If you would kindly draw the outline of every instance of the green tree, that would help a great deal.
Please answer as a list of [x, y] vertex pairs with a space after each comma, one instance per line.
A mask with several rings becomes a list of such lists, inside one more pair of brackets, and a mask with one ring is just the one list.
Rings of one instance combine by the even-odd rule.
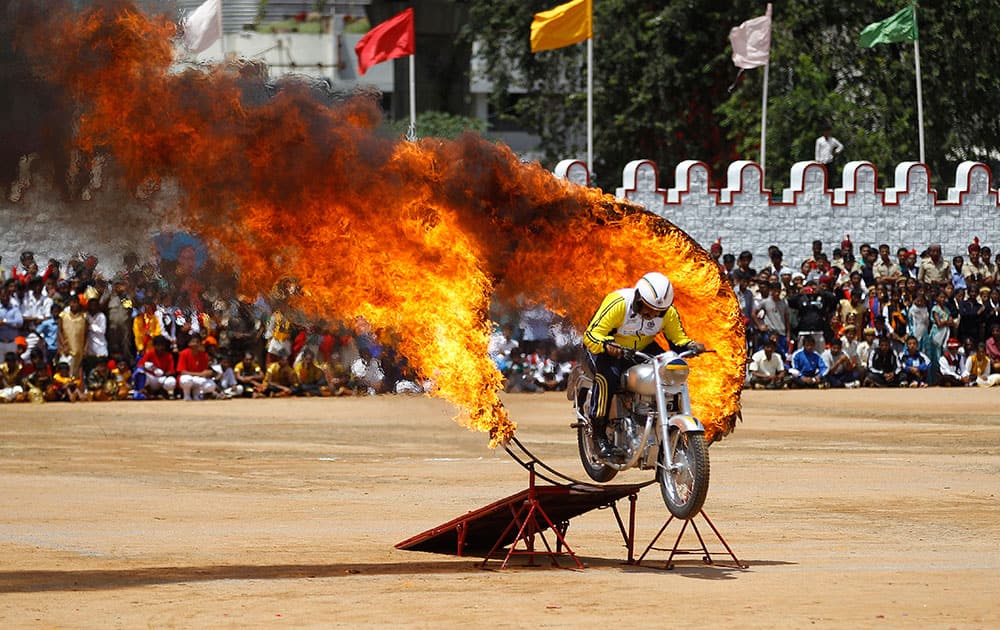
[[[861, 5], [830, 0], [790, 0], [774, 13], [768, 112], [767, 184], [778, 190], [786, 184], [790, 167], [797, 161], [813, 159], [813, 145], [825, 122], [831, 123], [834, 135], [845, 144], [845, 159], [870, 161], [878, 167], [882, 186], [891, 185], [894, 166], [901, 161], [919, 159], [914, 50], [913, 43], [879, 45], [867, 50], [859, 46], [859, 34], [866, 25], [886, 18], [905, 5], [897, 0], [879, 0]], [[996, 68], [1000, 62], [1000, 36], [995, 11], [974, 0], [921, 2], [918, 12], [924, 112], [925, 152], [935, 185], [940, 191], [950, 185], [956, 163], [962, 159], [983, 159], [1000, 145], [1000, 102], [995, 97], [998, 84]], [[741, 155], [756, 159], [759, 146], [762, 70], [747, 71], [744, 82], [717, 111]]]
[[[437, 111], [417, 112], [416, 121], [416, 132], [418, 137], [438, 137], [450, 139], [454, 139], [466, 131], [472, 131], [482, 134], [486, 129], [486, 121]], [[395, 134], [403, 135], [407, 133], [409, 126], [409, 118], [392, 121], [389, 126]]]
[[[632, 158], [650, 158], [667, 171], [683, 159], [700, 159], [711, 165], [717, 185], [732, 159], [759, 159], [760, 105], [763, 69], [746, 70], [730, 93], [737, 71], [731, 60], [727, 34], [734, 25], [763, 13], [764, 1], [669, 0], [664, 6], [639, 0], [594, 0], [595, 168], [598, 184], [606, 189], [619, 185], [621, 168]], [[778, 191], [786, 184], [792, 163], [813, 158], [813, 145], [825, 121], [832, 122], [834, 134], [846, 145], [846, 158], [870, 160], [878, 167], [884, 183], [898, 161], [918, 159], [913, 44], [882, 45], [862, 50], [857, 40], [864, 25], [886, 18], [906, 4], [898, 0], [846, 3], [835, 0], [790, 0], [775, 7], [769, 90], [767, 184]], [[996, 98], [1000, 60], [1000, 33], [994, 6], [974, 0], [924, 0], [918, 8], [924, 101], [926, 157], [939, 190], [948, 185], [958, 159], [986, 157], [1000, 149], [1000, 99]], [[467, 38], [478, 43], [487, 75], [495, 83], [491, 103], [494, 115], [511, 120], [539, 135], [546, 162], [582, 153], [585, 140], [585, 44], [534, 54], [530, 52], [529, 29], [533, 13], [558, 5], [560, 0], [533, 0], [521, 4], [502, 0], [477, 0], [470, 8]]]

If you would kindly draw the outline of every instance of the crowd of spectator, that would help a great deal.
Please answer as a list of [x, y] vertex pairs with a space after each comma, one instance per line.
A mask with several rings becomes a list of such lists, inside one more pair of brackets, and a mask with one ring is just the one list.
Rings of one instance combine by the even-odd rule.
[[759, 270], [753, 268], [753, 253], [723, 254], [720, 243], [712, 244], [711, 253], [732, 280], [746, 327], [748, 352], [747, 387], [772, 389], [791, 387], [821, 388], [963, 386], [995, 386], [1000, 381], [1000, 254], [994, 260], [991, 250], [974, 238], [965, 252], [946, 259], [939, 244], [930, 244], [922, 253], [911, 247], [897, 247], [894, 254], [889, 244], [861, 244], [856, 255], [849, 235], [828, 256], [821, 241], [814, 241], [812, 255], [793, 268], [786, 266], [779, 246], [768, 248], [768, 264]]
[[[23, 252], [17, 265], [0, 273], [0, 402], [144, 399], [368, 395], [382, 393], [420, 393], [434, 386], [419, 378], [396, 351], [389, 331], [373, 331], [361, 317], [349, 322], [311, 321], [296, 315], [287, 302], [299, 290], [293, 278], [284, 279], [267, 295], [237, 295], [233, 275], [198, 267], [191, 251], [182, 250], [174, 261], [141, 261], [135, 253], [124, 254], [121, 268], [107, 278], [99, 272], [96, 257], [80, 252], [63, 265], [51, 258], [42, 270], [31, 252]], [[814, 241], [812, 255], [793, 268], [786, 266], [779, 246], [768, 248], [768, 264], [755, 270], [751, 251], [726, 255], [718, 241], [709, 250], [732, 284], [746, 325], [748, 358], [745, 386], [764, 389], [861, 387], [994, 386], [1000, 381], [1000, 258], [974, 238], [965, 255], [954, 255], [949, 263], [936, 243], [919, 253], [914, 248], [861, 244], [856, 258], [849, 236], [827, 255], [821, 241]], [[489, 352], [510, 392], [562, 391], [579, 356], [580, 334], [540, 305], [506, 316], [490, 340]]]
[[64, 265], [51, 258], [42, 270], [31, 251], [22, 252], [18, 265], [0, 272], [0, 402], [175, 399], [197, 400], [208, 398], [366, 395], [382, 393], [418, 393], [433, 385], [417, 378], [402, 357], [384, 341], [392, 336], [372, 329], [361, 317], [350, 323], [307, 320], [288, 307], [288, 300], [298, 289], [294, 279], [284, 279], [267, 295], [237, 295], [234, 275], [197, 265], [192, 247], [172, 259], [141, 262], [135, 253], [124, 254], [121, 269], [107, 277], [99, 272], [97, 257], [80, 252]]

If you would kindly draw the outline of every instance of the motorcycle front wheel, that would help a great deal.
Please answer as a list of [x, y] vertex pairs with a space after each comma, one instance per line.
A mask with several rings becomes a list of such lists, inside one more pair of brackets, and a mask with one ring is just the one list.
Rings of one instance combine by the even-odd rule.
[[[657, 478], [665, 504], [672, 515], [680, 519], [687, 520], [695, 516], [702, 507], [708, 492], [710, 468], [707, 446], [702, 433], [679, 432], [672, 428], [670, 435], [670, 443], [661, 445]], [[675, 468], [672, 472], [666, 466], [665, 448], [671, 448]]]
[[581, 461], [588, 476], [594, 481], [603, 483], [611, 480], [617, 474], [617, 470], [602, 463], [602, 459], [599, 454], [599, 450], [595, 441], [588, 433], [585, 427], [581, 426], [577, 428], [578, 434], [578, 445]]

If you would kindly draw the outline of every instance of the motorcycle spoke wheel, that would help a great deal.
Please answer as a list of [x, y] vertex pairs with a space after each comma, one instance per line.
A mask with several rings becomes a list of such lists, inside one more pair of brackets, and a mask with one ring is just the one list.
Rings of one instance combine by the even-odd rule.
[[675, 465], [673, 470], [667, 468], [664, 453], [661, 449], [658, 478], [664, 502], [672, 515], [681, 519], [690, 519], [700, 511], [706, 497], [709, 483], [709, 463], [707, 447], [702, 433], [678, 433], [672, 432], [670, 442], [660, 448], [672, 448], [672, 458]]

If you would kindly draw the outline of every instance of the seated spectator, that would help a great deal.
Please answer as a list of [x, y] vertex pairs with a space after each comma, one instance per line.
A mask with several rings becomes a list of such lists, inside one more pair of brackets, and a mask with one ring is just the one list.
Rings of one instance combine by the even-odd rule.
[[71, 373], [70, 368], [70, 363], [66, 361], [60, 361], [57, 365], [57, 373], [53, 375], [51, 384], [45, 398], [48, 401], [52, 401], [75, 402], [83, 399], [84, 395], [84, 390], [79, 376]]
[[94, 365], [88, 373], [85, 380], [86, 390], [86, 399], [89, 400], [103, 402], [117, 399], [119, 391], [118, 383], [111, 374], [109, 368], [109, 363], [107, 357], [99, 357], [94, 360]]
[[779, 389], [784, 387], [788, 382], [790, 378], [780, 354], [776, 352], [776, 341], [771, 335], [764, 339], [763, 349], [759, 350], [751, 357], [750, 369], [750, 384], [755, 389]]
[[252, 352], [245, 352], [243, 360], [234, 366], [234, 375], [238, 385], [242, 386], [242, 391], [240, 395], [245, 397], [252, 396], [255, 392], [258, 393], [265, 376], [261, 366], [255, 360]]
[[417, 394], [424, 393], [424, 388], [419, 378], [412, 368], [407, 365], [402, 367], [400, 373], [400, 377], [395, 386], [395, 394]]
[[897, 355], [893, 350], [890, 339], [884, 335], [878, 339], [877, 347], [870, 353], [867, 370], [867, 374], [864, 384], [869, 387], [899, 387], [902, 366]]
[[815, 351], [816, 343], [812, 336], [803, 336], [802, 340], [803, 346], [792, 355], [792, 367], [789, 371], [793, 378], [792, 383], [798, 387], [817, 388], [824, 388], [828, 386], [825, 378], [828, 368], [821, 356]]
[[25, 392], [23, 382], [24, 378], [22, 362], [16, 352], [10, 351], [5, 353], [3, 364], [0, 367], [0, 402], [24, 402], [28, 400], [28, 396]]
[[1000, 374], [1000, 324], [993, 324], [991, 327], [990, 335], [985, 342], [985, 350], [991, 364], [991, 373]]
[[259, 394], [269, 397], [287, 397], [293, 395], [293, 389], [297, 384], [296, 375], [290, 364], [289, 353], [282, 348], [277, 348], [276, 360], [271, 363], [268, 367], [263, 380], [257, 390]]
[[930, 364], [930, 360], [927, 355], [919, 351], [919, 344], [915, 336], [909, 336], [906, 341], [906, 348], [904, 352], [900, 357], [902, 365], [902, 372], [900, 378], [900, 386], [919, 387], [927, 387], [928, 383], [928, 375]]
[[1000, 373], [994, 375], [991, 371], [991, 363], [986, 353], [986, 347], [984, 342], [979, 342], [976, 347], [976, 352], [967, 359], [965, 371], [968, 377], [970, 385], [974, 384], [983, 387], [991, 387], [1000, 383]]
[[307, 347], [300, 352], [300, 361], [294, 366], [297, 383], [293, 389], [293, 394], [297, 396], [330, 396], [330, 391], [323, 371], [315, 362], [314, 351]]
[[840, 339], [835, 338], [830, 341], [830, 347], [822, 353], [823, 362], [829, 366], [826, 375], [827, 382], [831, 388], [855, 388], [860, 386], [854, 360], [843, 349], [843, 345]]
[[357, 387], [358, 394], [363, 391], [369, 395], [373, 395], [382, 391], [384, 375], [378, 360], [373, 357], [371, 351], [365, 346], [359, 347], [359, 357], [354, 362], [351, 367], [351, 372]]
[[969, 380], [964, 371], [965, 366], [962, 355], [959, 352], [961, 345], [958, 339], [950, 338], [946, 344], [942, 354], [938, 361], [939, 369], [939, 385], [948, 387], [955, 386], [962, 386], [968, 384]]
[[236, 370], [233, 369], [233, 360], [224, 355], [219, 358], [219, 372], [215, 375], [216, 395], [220, 398], [237, 398], [243, 395], [243, 386], [236, 378]]
[[137, 400], [144, 400], [147, 396], [160, 395], [170, 398], [174, 395], [177, 383], [173, 353], [170, 352], [170, 343], [168, 339], [160, 334], [152, 338], [151, 346], [142, 357], [133, 375], [134, 391], [133, 397]]
[[216, 387], [213, 377], [214, 373], [210, 366], [210, 356], [205, 350], [203, 339], [197, 336], [192, 336], [188, 342], [188, 347], [179, 353], [177, 364], [178, 381], [183, 393], [183, 397], [185, 401], [201, 400], [214, 394]]

